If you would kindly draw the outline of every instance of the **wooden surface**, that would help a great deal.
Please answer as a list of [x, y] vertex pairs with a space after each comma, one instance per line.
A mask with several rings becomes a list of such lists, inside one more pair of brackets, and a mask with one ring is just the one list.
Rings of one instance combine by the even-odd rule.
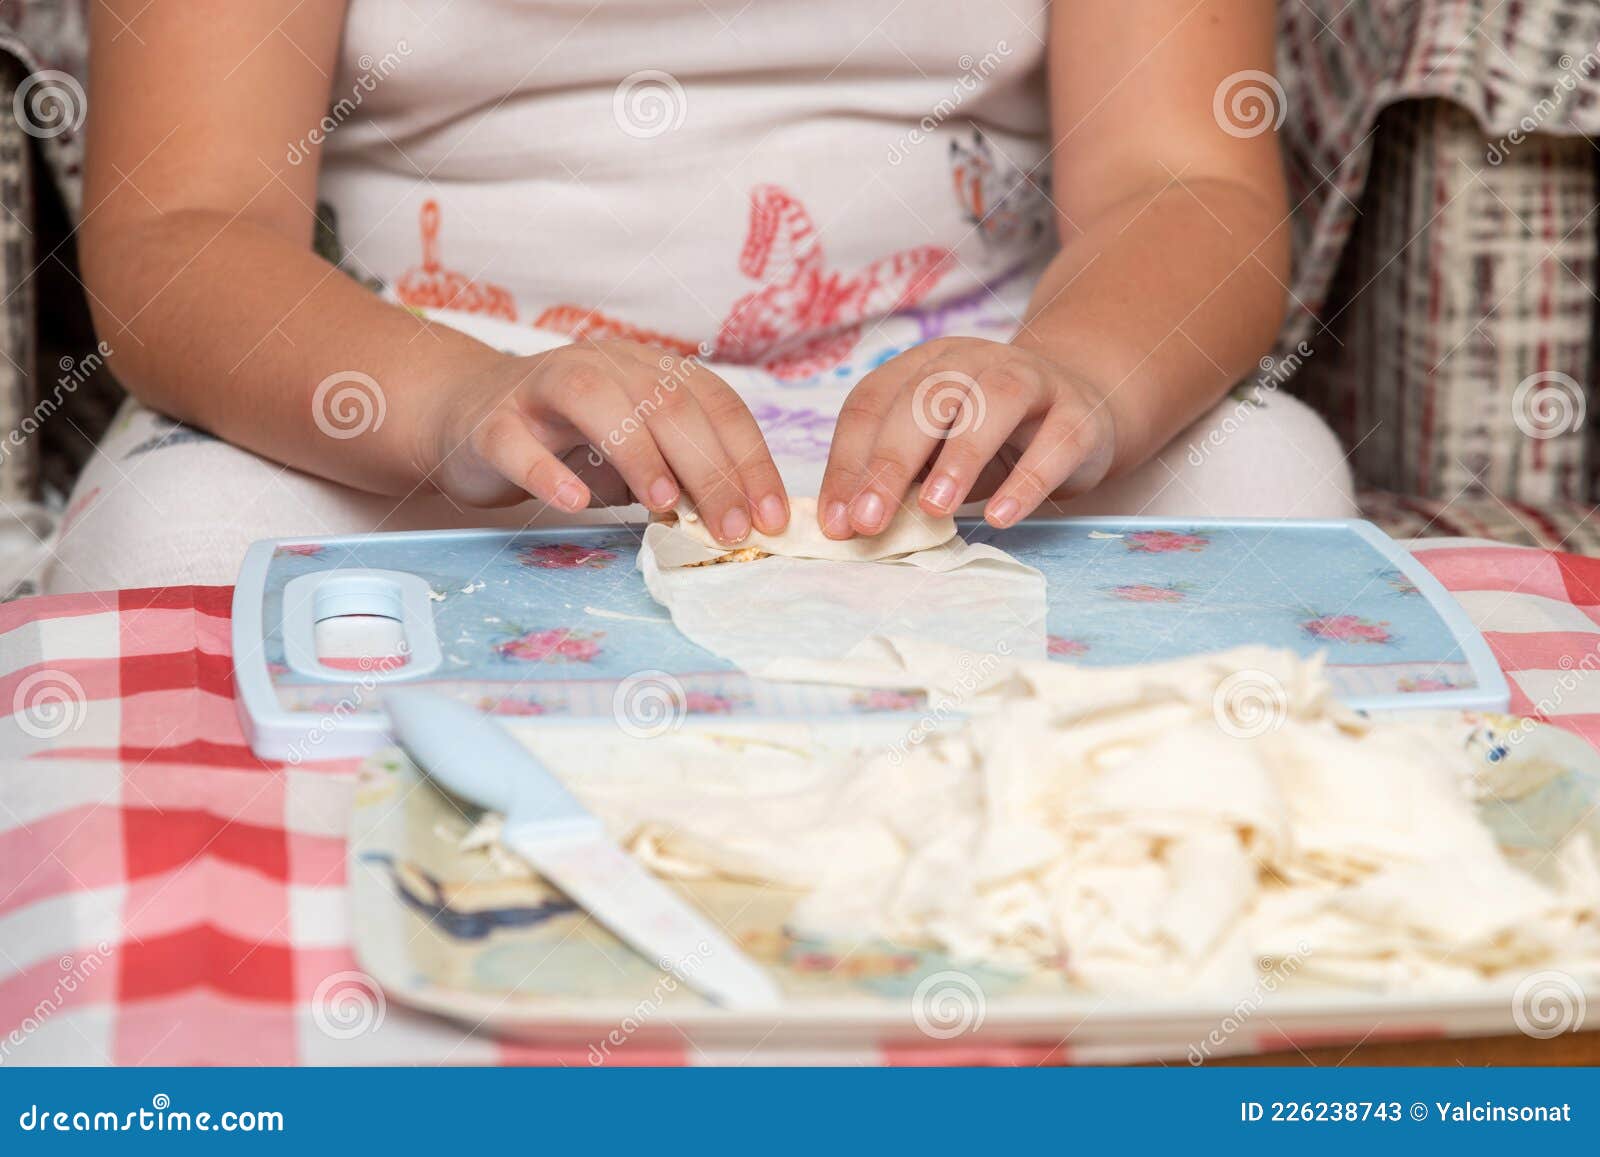
[[1438, 1066], [1497, 1067], [1554, 1065], [1585, 1066], [1600, 1065], [1600, 1030], [1566, 1034], [1543, 1041], [1520, 1035], [1404, 1042], [1394, 1041], [1372, 1042], [1350, 1046], [1330, 1046], [1222, 1060], [1212, 1063], [1248, 1066]]

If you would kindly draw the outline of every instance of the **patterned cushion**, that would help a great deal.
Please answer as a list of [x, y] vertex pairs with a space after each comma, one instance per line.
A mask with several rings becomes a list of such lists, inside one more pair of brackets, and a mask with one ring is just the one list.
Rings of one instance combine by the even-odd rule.
[[1483, 163], [1486, 141], [1474, 118], [1455, 105], [1430, 100], [1393, 107], [1381, 118], [1370, 181], [1361, 202], [1362, 227], [1355, 232], [1325, 309], [1328, 332], [1316, 340], [1296, 388], [1335, 425], [1363, 484], [1432, 499], [1492, 495], [1536, 505], [1594, 499], [1594, 431], [1582, 419], [1592, 402], [1597, 266], [1600, 191], [1592, 143], [1584, 139], [1532, 137], [1494, 166]]
[[[1469, 111], [1481, 130], [1479, 170], [1490, 170], [1489, 145], [1515, 154], [1512, 136], [1597, 137], [1600, 129], [1600, 6], [1592, 0], [1533, 0], [1515, 5], [1495, 0], [1298, 0], [1279, 5], [1278, 76], [1283, 95], [1279, 107], [1295, 209], [1296, 251], [1292, 314], [1281, 345], [1287, 351], [1315, 332], [1349, 237], [1361, 216], [1359, 206], [1376, 150], [1385, 144], [1377, 126], [1385, 109], [1411, 101], [1443, 101]], [[1574, 46], [1589, 53], [1574, 60]]]
[[83, 81], [86, 70], [85, 0], [33, 0], [28, 4], [0, 6], [0, 59], [7, 81], [0, 127], [0, 152], [17, 157], [24, 174], [14, 187], [0, 186], [0, 231], [12, 226], [22, 231], [29, 252], [18, 258], [13, 271], [16, 309], [9, 319], [23, 318], [21, 330], [0, 329], [0, 363], [8, 357], [30, 385], [21, 409], [36, 430], [16, 463], [0, 466], [0, 485], [59, 498], [64, 495], [121, 401], [122, 391], [106, 368], [104, 350], [93, 333], [77, 267], [74, 228], [79, 212], [84, 121], [88, 107]]
[[1294, 388], [1329, 416], [1353, 453], [1357, 477], [1366, 485], [1440, 501], [1495, 493], [1508, 501], [1545, 505], [1596, 500], [1597, 453], [1580, 415], [1592, 407], [1595, 382], [1596, 152], [1589, 138], [1600, 136], [1600, 7], [1594, 0], [1544, 0], [1511, 6], [1496, 0], [1298, 0], [1280, 7], [1279, 72], [1288, 114], [1283, 126], [1296, 214], [1295, 308], [1280, 341], [1279, 356], [1292, 356], [1303, 340], [1312, 348]]
[[1434, 499], [1400, 495], [1380, 490], [1363, 490], [1357, 497], [1363, 514], [1397, 538], [1464, 537], [1600, 557], [1600, 520], [1593, 518], [1594, 507], [1586, 502], [1517, 503], [1489, 495]]
[[[32, 494], [37, 474], [38, 443], [29, 420], [35, 401], [30, 368], [34, 362], [34, 288], [30, 274], [33, 267], [33, 236], [27, 223], [32, 220], [28, 138], [12, 116], [0, 116], [0, 230], [0, 466], [0, 501], [12, 506]], [[12, 58], [0, 52], [0, 108], [10, 109], [16, 86], [27, 71]]]

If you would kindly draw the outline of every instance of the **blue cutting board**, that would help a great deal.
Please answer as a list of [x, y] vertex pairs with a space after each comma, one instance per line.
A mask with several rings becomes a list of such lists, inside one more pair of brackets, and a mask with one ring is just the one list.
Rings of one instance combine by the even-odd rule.
[[[234, 592], [233, 643], [239, 707], [252, 746], [262, 757], [294, 760], [363, 754], [387, 740], [380, 689], [391, 680], [437, 685], [494, 713], [559, 719], [607, 717], [641, 680], [670, 688], [677, 707], [692, 716], [811, 717], [834, 712], [922, 711], [915, 695], [757, 681], [685, 639], [647, 593], [636, 567], [639, 528], [409, 533], [258, 542], [250, 548]], [[1252, 643], [1326, 655], [1330, 679], [1340, 697], [1357, 709], [1506, 710], [1509, 689], [1484, 640], [1451, 596], [1418, 561], [1372, 524], [1359, 521], [1093, 519], [1036, 520], [1005, 531], [963, 522], [963, 535], [1005, 549], [1047, 577], [1050, 658], [1090, 666], [1153, 662]], [[400, 620], [407, 640], [407, 662], [333, 666], [318, 661], [313, 635], [317, 620], [355, 613]]]

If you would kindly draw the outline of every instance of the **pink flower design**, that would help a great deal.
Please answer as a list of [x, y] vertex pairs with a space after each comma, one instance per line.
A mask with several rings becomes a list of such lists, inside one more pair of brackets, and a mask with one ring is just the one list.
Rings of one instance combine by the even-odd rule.
[[1182, 551], [1195, 552], [1203, 551], [1209, 544], [1209, 537], [1202, 534], [1186, 533], [1164, 530], [1153, 530], [1129, 533], [1125, 540], [1129, 552], [1156, 553], [1166, 553]]
[[528, 632], [497, 645], [495, 650], [502, 658], [533, 662], [589, 662], [599, 654], [601, 649], [598, 639], [603, 637], [604, 632], [579, 632], [569, 628], [552, 628]]
[[526, 547], [518, 554], [521, 565], [544, 569], [603, 568], [616, 559], [616, 552], [607, 549], [570, 543], [556, 543]]
[[278, 546], [273, 553], [277, 556], [315, 557], [321, 554], [324, 548], [322, 544], [287, 544]]
[[728, 696], [701, 691], [686, 691], [684, 695], [685, 708], [688, 713], [715, 714], [727, 714], [732, 712], [738, 704], [736, 700]]
[[537, 716], [546, 714], [548, 709], [542, 704], [533, 699], [505, 697], [498, 699], [483, 697], [478, 704], [478, 709], [486, 713], [509, 716]]
[[851, 702], [859, 711], [896, 711], [913, 710], [922, 706], [926, 697], [919, 693], [885, 689], [875, 689], [858, 693], [852, 697]]
[[1186, 597], [1184, 589], [1176, 585], [1134, 584], [1127, 584], [1111, 588], [1110, 593], [1122, 600], [1133, 602], [1156, 603], [1176, 603], [1184, 601]]
[[1047, 653], [1052, 656], [1061, 657], [1074, 657], [1084, 655], [1089, 649], [1088, 644], [1079, 640], [1053, 635], [1047, 635]]
[[1301, 627], [1314, 639], [1337, 642], [1386, 644], [1393, 641], [1386, 622], [1375, 622], [1353, 615], [1344, 614], [1317, 617], [1302, 622]]

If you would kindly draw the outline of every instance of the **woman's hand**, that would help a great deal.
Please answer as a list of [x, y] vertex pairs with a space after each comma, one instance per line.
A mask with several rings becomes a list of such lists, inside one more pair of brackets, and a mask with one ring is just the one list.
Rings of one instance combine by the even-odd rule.
[[1113, 415], [1102, 394], [1048, 358], [1013, 345], [972, 338], [947, 338], [909, 350], [865, 376], [843, 404], [818, 502], [823, 532], [834, 539], [882, 532], [917, 480], [925, 475], [917, 499], [923, 510], [936, 515], [949, 514], [971, 497], [992, 491], [984, 516], [996, 527], [1012, 526], [1048, 497], [1071, 497], [1094, 487], [1110, 469], [1116, 440]]
[[523, 501], [529, 493], [565, 511], [583, 510], [593, 498], [626, 503], [626, 493], [609, 493], [599, 478], [613, 471], [637, 500], [654, 512], [668, 511], [686, 492], [709, 529], [725, 544], [744, 540], [753, 524], [766, 533], [778, 533], [788, 524], [788, 506], [782, 481], [759, 428], [745, 404], [728, 384], [694, 360], [677, 358], [656, 348], [625, 341], [580, 342], [530, 357], [496, 356], [456, 389], [442, 391], [420, 430], [421, 457], [439, 489], [459, 501], [480, 507]]

